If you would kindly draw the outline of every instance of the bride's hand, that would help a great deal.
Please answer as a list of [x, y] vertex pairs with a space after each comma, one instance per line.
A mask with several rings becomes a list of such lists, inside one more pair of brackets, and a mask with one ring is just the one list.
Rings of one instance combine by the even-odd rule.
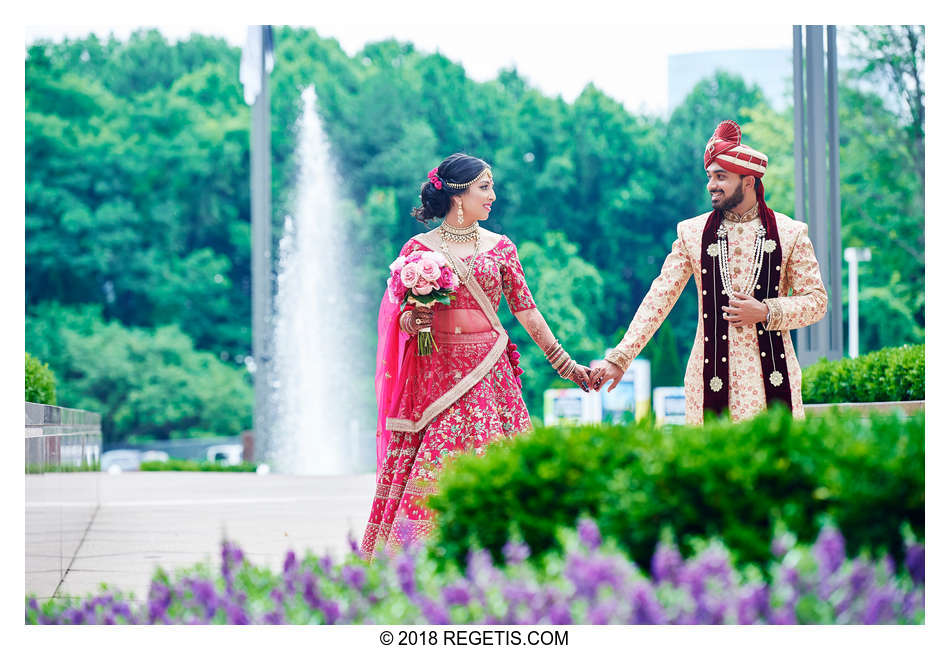
[[421, 305], [416, 305], [412, 311], [412, 316], [410, 322], [410, 326], [415, 334], [427, 327], [431, 327], [433, 318], [433, 310], [429, 307]]
[[590, 370], [588, 367], [578, 364], [574, 370], [570, 380], [577, 384], [580, 388], [586, 392], [590, 392], [589, 386], [590, 378]]

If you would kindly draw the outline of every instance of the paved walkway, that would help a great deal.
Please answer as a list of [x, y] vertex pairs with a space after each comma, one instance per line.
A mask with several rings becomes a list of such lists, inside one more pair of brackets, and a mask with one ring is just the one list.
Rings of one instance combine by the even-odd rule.
[[[313, 477], [224, 473], [135, 472], [116, 475], [98, 474], [98, 508], [87, 487], [82, 499], [73, 499], [81, 490], [70, 490], [70, 481], [79, 485], [81, 475], [27, 476], [27, 589], [42, 598], [96, 592], [102, 582], [143, 599], [155, 568], [160, 566], [172, 573], [174, 569], [209, 561], [217, 570], [222, 536], [239, 544], [251, 562], [278, 569], [288, 548], [300, 554], [308, 549], [340, 557], [348, 547], [347, 534], [360, 538], [367, 519], [375, 485], [373, 474], [336, 477]], [[63, 531], [58, 541], [51, 532], [55, 527]]]

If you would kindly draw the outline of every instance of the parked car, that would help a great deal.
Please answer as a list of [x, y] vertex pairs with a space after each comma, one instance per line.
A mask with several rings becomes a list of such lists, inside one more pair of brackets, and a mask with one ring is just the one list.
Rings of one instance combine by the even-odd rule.
[[142, 453], [141, 462], [156, 461], [164, 462], [169, 460], [169, 454], [160, 450], [147, 450]]
[[206, 455], [208, 461], [217, 462], [230, 466], [240, 464], [242, 460], [243, 447], [239, 444], [223, 444], [210, 446], [207, 450]]
[[115, 449], [103, 453], [100, 460], [101, 470], [113, 474], [120, 473], [124, 471], [138, 471], [142, 460], [142, 451], [131, 449]]

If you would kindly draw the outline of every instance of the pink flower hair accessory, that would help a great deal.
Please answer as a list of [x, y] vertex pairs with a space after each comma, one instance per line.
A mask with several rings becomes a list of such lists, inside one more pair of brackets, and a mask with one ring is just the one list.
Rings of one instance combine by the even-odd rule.
[[436, 189], [441, 190], [443, 186], [442, 183], [437, 174], [437, 168], [433, 168], [428, 174], [428, 179], [433, 185]]

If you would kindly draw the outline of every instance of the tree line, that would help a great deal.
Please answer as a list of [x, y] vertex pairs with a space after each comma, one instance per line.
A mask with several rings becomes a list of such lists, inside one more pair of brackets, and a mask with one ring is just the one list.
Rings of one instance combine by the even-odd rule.
[[[95, 37], [35, 42], [26, 51], [26, 251], [27, 349], [56, 371], [61, 404], [103, 411], [107, 438], [184, 436], [206, 431], [232, 434], [250, 426], [251, 392], [244, 361], [251, 351], [250, 304], [249, 112], [237, 77], [241, 50], [218, 38], [197, 35], [172, 43], [155, 30], [135, 32], [127, 41]], [[353, 352], [357, 377], [371, 403], [376, 310], [389, 264], [404, 241], [424, 228], [409, 215], [426, 172], [450, 152], [464, 151], [488, 160], [493, 167], [498, 198], [488, 228], [506, 233], [517, 245], [536, 301], [562, 343], [580, 361], [598, 358], [619, 339], [671, 247], [677, 222], [708, 210], [701, 150], [719, 120], [737, 119], [747, 141], [770, 155], [766, 198], [774, 209], [794, 217], [792, 111], [771, 106], [759, 87], [724, 71], [702, 80], [668, 117], [633, 113], [591, 84], [572, 102], [537, 91], [514, 69], [502, 70], [493, 81], [474, 82], [460, 64], [394, 39], [368, 44], [353, 56], [311, 28], [275, 28], [275, 66], [272, 76], [273, 227], [275, 243], [294, 202], [296, 131], [303, 89], [313, 84], [340, 175], [344, 232], [357, 265], [352, 292], [364, 349]], [[861, 269], [862, 350], [923, 341], [923, 135], [923, 28], [846, 29], [858, 67], [841, 72], [840, 111], [843, 245], [872, 247], [874, 258]], [[694, 290], [690, 287], [642, 355], [653, 363], [653, 385], [679, 385], [695, 329]], [[503, 322], [522, 351], [528, 410], [540, 416], [543, 389], [560, 384], [528, 337], [503, 306]]]

